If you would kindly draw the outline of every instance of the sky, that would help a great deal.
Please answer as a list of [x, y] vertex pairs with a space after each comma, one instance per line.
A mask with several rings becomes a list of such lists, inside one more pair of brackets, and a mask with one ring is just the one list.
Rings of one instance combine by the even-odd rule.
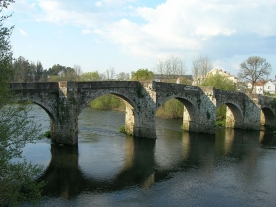
[[180, 57], [184, 61], [187, 68], [186, 74], [192, 74], [192, 61], [200, 55], [207, 56], [213, 61], [214, 67], [229, 72], [233, 75], [237, 75], [241, 63], [251, 56], [259, 56], [266, 59], [272, 66], [271, 78], [276, 74], [276, 0], [151, 0], [15, 0], [16, 2], [9, 7], [7, 12], [13, 12], [12, 16], [5, 25], [15, 25], [11, 39], [14, 57], [22, 56], [32, 62], [40, 61], [46, 70], [56, 64], [71, 67], [78, 64], [84, 73], [97, 71], [101, 74], [113, 67], [116, 73], [136, 71], [142, 67], [154, 71], [159, 60], [164, 60], [172, 56]]

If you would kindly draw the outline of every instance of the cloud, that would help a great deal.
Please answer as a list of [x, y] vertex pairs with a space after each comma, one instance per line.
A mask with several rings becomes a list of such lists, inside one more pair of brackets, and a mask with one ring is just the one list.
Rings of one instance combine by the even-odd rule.
[[23, 29], [19, 29], [19, 31], [23, 36], [27, 36], [27, 34]]
[[96, 8], [97, 7], [101, 7], [102, 6], [102, 2], [99, 1], [95, 3]]
[[[98, 10], [80, 10], [77, 4], [72, 5], [74, 1], [55, 0], [40, 0], [39, 5], [42, 11], [41, 15], [37, 16], [37, 20], [42, 21], [46, 21], [59, 24], [71, 24], [77, 26], [87, 28], [82, 31], [82, 34], [86, 34], [92, 31], [101, 37], [106, 39], [111, 42], [119, 45], [124, 53], [142, 56], [154, 56], [158, 57], [175, 53], [191, 56], [202, 53], [206, 53], [215, 58], [224, 57], [230, 57], [234, 55], [247, 53], [251, 49], [254, 51], [260, 50], [266, 52], [275, 52], [270, 43], [275, 43], [276, 29], [276, 25], [274, 22], [276, 18], [276, 11], [272, 8], [276, 8], [276, 0], [264, 0], [260, 2], [259, 0], [235, 0], [231, 1], [225, 0], [212, 0], [208, 1], [198, 0], [168, 0], [154, 7], [141, 7], [135, 8], [135, 0], [101, 0], [92, 5]], [[107, 5], [111, 7], [102, 8]]]
[[82, 30], [82, 34], [86, 35], [87, 34], [91, 34], [91, 30], [87, 29], [83, 29], [85, 30]]

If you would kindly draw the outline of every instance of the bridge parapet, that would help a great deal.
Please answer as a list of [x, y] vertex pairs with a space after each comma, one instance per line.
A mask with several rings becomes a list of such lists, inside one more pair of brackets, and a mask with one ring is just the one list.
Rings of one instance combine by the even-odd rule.
[[23, 90], [38, 89], [42, 89], [40, 90], [46, 89], [50, 89], [57, 90], [59, 87], [58, 82], [37, 82], [35, 83], [10, 83], [10, 88], [14, 90]]

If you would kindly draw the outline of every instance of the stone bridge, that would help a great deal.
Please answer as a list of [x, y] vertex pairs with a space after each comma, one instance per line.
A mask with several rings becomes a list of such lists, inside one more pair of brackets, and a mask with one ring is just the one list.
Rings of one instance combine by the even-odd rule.
[[227, 106], [226, 119], [226, 127], [246, 129], [259, 130], [261, 125], [276, 126], [276, 99], [264, 96], [250, 96], [243, 93], [220, 90], [210, 87], [203, 87], [157, 82], [118, 81], [80, 82], [64, 82], [11, 83], [9, 87], [19, 94], [18, 98], [22, 100], [28, 100], [40, 106], [46, 111], [50, 118], [51, 122], [51, 134], [53, 139], [59, 143], [74, 145], [78, 143], [78, 117], [82, 110], [94, 99], [100, 96], [108, 94], [113, 94], [121, 98], [126, 104], [125, 121], [125, 128], [127, 133], [139, 137], [156, 138], [155, 121], [156, 110], [166, 102], [171, 99], [176, 99], [183, 103], [184, 107], [183, 122], [183, 129], [190, 132], [215, 134], [216, 124], [216, 109], [224, 104]]

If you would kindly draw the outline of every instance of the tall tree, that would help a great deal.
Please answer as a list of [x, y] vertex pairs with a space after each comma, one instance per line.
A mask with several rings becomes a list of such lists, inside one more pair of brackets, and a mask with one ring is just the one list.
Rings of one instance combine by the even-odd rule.
[[22, 150], [26, 143], [33, 142], [38, 138], [39, 130], [29, 118], [28, 120], [28, 111], [25, 106], [16, 106], [12, 105], [14, 95], [9, 89], [9, 82], [12, 71], [12, 55], [10, 41], [10, 37], [13, 27], [8, 28], [4, 26], [4, 21], [11, 16], [2, 16], [3, 10], [7, 8], [10, 4], [14, 2], [13, 0], [0, 0], [0, 10], [1, 14], [0, 21], [0, 89], [0, 165], [0, 206], [14, 206], [19, 205], [20, 202], [39, 199], [41, 195], [41, 183], [37, 184], [33, 179], [41, 172], [39, 166], [34, 166], [24, 161], [20, 161], [16, 162], [11, 159], [22, 158]]
[[208, 56], [199, 55], [198, 57], [194, 59], [192, 63], [193, 63], [192, 74], [193, 72], [193, 78], [196, 83], [196, 85], [201, 85], [205, 80], [209, 71], [211, 71], [213, 68], [213, 64], [211, 60]]
[[256, 82], [262, 80], [271, 73], [272, 68], [270, 63], [267, 62], [265, 58], [262, 58], [258, 56], [251, 56], [245, 61], [240, 64], [240, 69], [238, 75], [238, 77], [242, 79], [246, 79], [251, 82], [252, 82], [252, 85], [251, 94], [253, 90], [254, 90]]

